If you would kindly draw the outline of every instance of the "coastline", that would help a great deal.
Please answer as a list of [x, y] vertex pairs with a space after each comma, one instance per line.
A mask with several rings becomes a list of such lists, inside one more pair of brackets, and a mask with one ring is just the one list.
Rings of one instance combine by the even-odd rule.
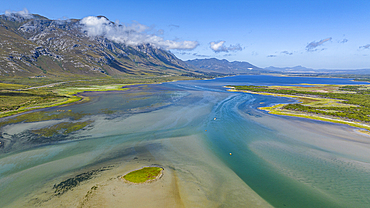
[[[333, 117], [321, 115], [299, 111], [295, 111], [284, 109], [283, 108], [283, 107], [288, 104], [283, 104], [279, 103], [269, 107], [259, 107], [258, 109], [268, 112], [269, 114], [298, 117], [310, 119], [317, 120], [334, 123], [343, 124], [358, 128], [365, 129], [367, 130], [357, 130], [357, 132], [367, 134], [365, 135], [370, 135], [370, 125], [365, 123], [352, 121], [337, 117]], [[307, 96], [303, 96], [289, 95], [273, 93], [261, 92], [256, 92], [244, 90], [235, 90], [235, 88], [231, 87], [226, 87], [229, 88], [227, 91], [234, 92], [240, 92], [254, 94], [281, 97], [292, 98], [296, 99], [301, 102], [300, 98], [312, 98], [314, 97]], [[333, 100], [335, 99], [326, 98], [322, 98], [325, 99], [329, 100]]]

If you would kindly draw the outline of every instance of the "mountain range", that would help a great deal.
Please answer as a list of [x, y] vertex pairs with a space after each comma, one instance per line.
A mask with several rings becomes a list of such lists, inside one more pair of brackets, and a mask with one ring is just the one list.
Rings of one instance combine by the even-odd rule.
[[[340, 70], [312, 69], [300, 66], [279, 68], [275, 67], [260, 68], [247, 62], [221, 60], [214, 58], [182, 61], [169, 51], [150, 43], [130, 45], [101, 36], [91, 36], [84, 29], [84, 25], [80, 19], [56, 20], [51, 20], [41, 15], [33, 14], [22, 15], [17, 13], [0, 15], [0, 77], [57, 77], [61, 78], [98, 77], [156, 76], [190, 76], [195, 77], [224, 75], [247, 74], [276, 73], [284, 73], [291, 74], [298, 73], [305, 74], [309, 73], [346, 74], [370, 74], [370, 69], [354, 70]], [[110, 21], [104, 16], [95, 17], [117, 27], [123, 26]]]
[[212, 58], [208, 59], [198, 59], [190, 60], [186, 61], [187, 64], [192, 65], [200, 70], [210, 72], [214, 72], [228, 74], [258, 74], [262, 73], [269, 72], [269, 70], [262, 69], [247, 62], [242, 62], [236, 61], [230, 62], [225, 59], [221, 60], [215, 58]]
[[[78, 19], [60, 20], [51, 20], [45, 17], [35, 14], [31, 14], [26, 17], [15, 13], [10, 15], [0, 15], [0, 76], [13, 77], [76, 77], [82, 76], [97, 77], [115, 76], [138, 75], [179, 75], [193, 71], [191, 66], [179, 59], [170, 52], [148, 44], [143, 44], [135, 46], [130, 46], [120, 43], [115, 42], [101, 36], [93, 37], [88, 36], [82, 29], [82, 25]], [[107, 18], [101, 16], [98, 18]]]
[[[129, 45], [115, 41], [102, 36], [89, 36], [85, 30], [81, 19], [51, 20], [43, 16], [35, 14], [22, 15], [17, 13], [0, 15], [0, 77], [81, 77], [85, 76], [94, 77], [102, 77], [111, 76], [115, 77], [130, 76], [158, 76], [177, 75], [194, 76], [226, 74], [257, 74], [266, 71], [247, 62], [230, 62], [226, 60], [210, 59], [198, 59], [186, 61], [182, 61], [169, 51], [148, 43], [147, 44]], [[108, 20], [110, 24], [118, 27], [123, 26], [110, 21], [104, 16], [97, 16], [97, 19]]]
[[298, 65], [299, 66], [289, 67], [276, 67], [272, 66], [264, 68], [265, 69], [272, 72], [274, 72], [272, 71], [286, 73], [290, 74], [294, 73], [307, 74], [319, 74], [317, 73], [324, 74], [370, 74], [370, 69], [316, 69], [308, 68]]

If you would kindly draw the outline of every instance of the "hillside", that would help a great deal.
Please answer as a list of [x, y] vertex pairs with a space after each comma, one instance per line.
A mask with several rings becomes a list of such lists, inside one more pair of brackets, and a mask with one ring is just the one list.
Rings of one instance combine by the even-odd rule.
[[247, 62], [242, 62], [236, 61], [230, 62], [226, 60], [225, 59], [221, 60], [215, 58], [211, 58], [209, 59], [198, 59], [190, 60], [186, 61], [186, 63], [192, 65], [202, 71], [213, 72], [221, 73], [226, 74], [258, 74], [268, 72], [269, 70], [262, 69], [251, 64]]
[[[82, 77], [119, 77], [143, 75], [152, 76], [175, 75], [181, 75], [185, 73], [193, 72], [189, 69], [187, 64], [182, 61], [170, 52], [154, 46], [150, 44], [144, 44], [133, 46], [115, 42], [101, 36], [91, 37], [84, 30], [80, 20], [76, 19], [62, 20], [51, 20], [45, 17], [39, 15], [31, 14], [25, 17], [18, 14], [0, 15], [0, 77], [57, 77], [61, 78], [66, 77], [71, 77], [75, 78]], [[107, 18], [99, 16], [98, 18]], [[108, 24], [116, 24], [112, 22]]]

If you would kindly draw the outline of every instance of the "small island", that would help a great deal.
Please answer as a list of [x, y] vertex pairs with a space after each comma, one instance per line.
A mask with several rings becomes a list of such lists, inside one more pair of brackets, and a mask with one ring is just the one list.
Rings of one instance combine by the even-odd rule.
[[142, 183], [147, 183], [152, 182], [161, 178], [163, 174], [163, 170], [165, 170], [161, 167], [144, 167], [141, 169], [132, 171], [128, 173], [121, 177], [125, 182], [133, 183], [137, 184]]

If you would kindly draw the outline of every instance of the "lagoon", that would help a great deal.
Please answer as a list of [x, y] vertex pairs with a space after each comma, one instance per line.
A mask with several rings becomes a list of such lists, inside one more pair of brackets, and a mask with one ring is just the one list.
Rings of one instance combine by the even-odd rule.
[[[0, 152], [0, 207], [67, 207], [88, 207], [94, 205], [112, 207], [124, 202], [127, 207], [134, 206], [139, 207], [149, 203], [170, 207], [213, 207], [217, 206], [232, 207], [366, 207], [370, 205], [370, 151], [370, 137], [356, 132], [354, 127], [293, 117], [270, 115], [256, 108], [280, 103], [292, 103], [294, 99], [225, 91], [224, 85], [270, 85], [311, 84], [367, 84], [346, 79], [260, 76], [236, 76], [211, 80], [170, 82], [156, 85], [144, 85], [130, 86], [127, 91], [104, 92], [85, 92], [85, 96], [92, 97], [89, 102], [43, 110], [50, 113], [71, 111], [85, 115], [77, 121], [92, 121], [92, 124], [81, 130], [63, 135], [40, 139], [31, 131], [51, 126], [59, 122], [77, 122], [69, 118], [29, 123], [18, 123], [2, 126], [2, 140], [9, 142]], [[119, 177], [131, 170], [157, 164], [165, 169], [162, 179], [145, 186], [132, 186], [120, 181]], [[93, 175], [64, 193], [56, 195], [53, 186], [85, 172]]]

